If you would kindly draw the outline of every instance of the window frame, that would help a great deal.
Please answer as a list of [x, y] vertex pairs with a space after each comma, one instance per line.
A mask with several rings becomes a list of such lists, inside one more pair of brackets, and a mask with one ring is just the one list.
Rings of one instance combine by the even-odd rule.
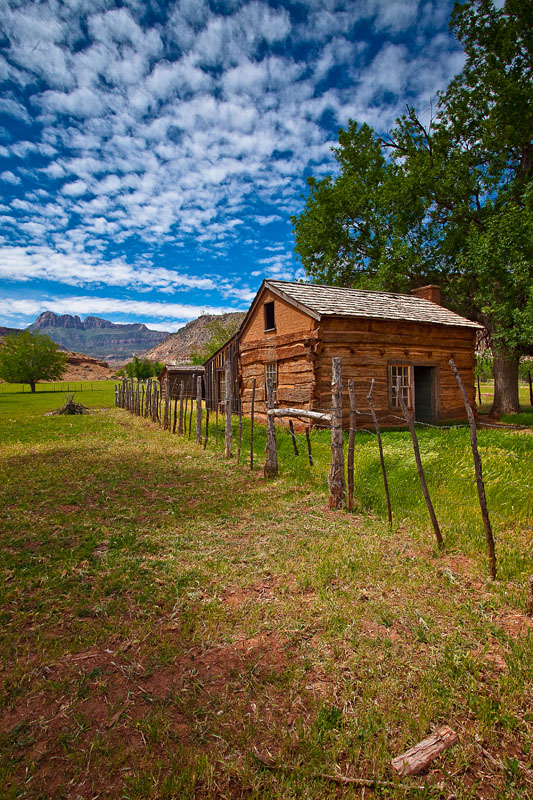
[[[413, 365], [409, 363], [395, 361], [388, 364], [389, 409], [394, 410], [401, 410], [401, 406], [396, 392], [396, 379], [399, 375], [392, 372], [395, 370], [402, 369], [402, 393], [408, 409], [413, 409], [413, 386], [414, 380]], [[407, 376], [407, 383], [404, 382], [404, 376]]]
[[[275, 311], [274, 300], [270, 301], [266, 301], [263, 305], [264, 311], [264, 331], [267, 332], [276, 330]], [[267, 310], [267, 306], [271, 311], [271, 316], [272, 326], [268, 326], [269, 318], [269, 313]]]
[[267, 381], [270, 377], [272, 379], [273, 393], [273, 398], [274, 404], [277, 400], [278, 371], [278, 362], [274, 360], [274, 361], [265, 362], [264, 366], [265, 368], [265, 398], [266, 396], [266, 387]]

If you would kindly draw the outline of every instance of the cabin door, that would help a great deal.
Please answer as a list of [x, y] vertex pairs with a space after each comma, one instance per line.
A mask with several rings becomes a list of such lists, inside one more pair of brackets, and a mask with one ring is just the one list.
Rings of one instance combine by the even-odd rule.
[[415, 420], [420, 422], [433, 423], [435, 420], [434, 410], [435, 406], [434, 399], [434, 367], [424, 366], [414, 366], [414, 396]]

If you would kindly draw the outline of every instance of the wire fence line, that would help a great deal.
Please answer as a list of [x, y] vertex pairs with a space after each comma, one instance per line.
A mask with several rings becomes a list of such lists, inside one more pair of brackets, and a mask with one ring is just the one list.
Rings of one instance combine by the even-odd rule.
[[[403, 415], [383, 410], [376, 412], [374, 430], [369, 424], [355, 425], [353, 421], [370, 415], [356, 407], [350, 391], [351, 419], [357, 434], [363, 434], [380, 444], [380, 425], [391, 427], [391, 420], [403, 429], [410, 423], [413, 449], [406, 442], [399, 454], [396, 446], [395, 458], [391, 458], [391, 441], [386, 442], [381, 461], [382, 476], [389, 507], [389, 520], [392, 525], [391, 503], [388, 495], [387, 470], [393, 477], [392, 511], [422, 519], [425, 515], [421, 508], [404, 506], [400, 498], [406, 495], [413, 496], [413, 475], [404, 476], [400, 473], [407, 467], [410, 473], [416, 463], [427, 506], [431, 509], [429, 494], [435, 494], [441, 514], [450, 509], [442, 509], [442, 487], [454, 480], [461, 488], [453, 496], [453, 506], [469, 512], [463, 517], [469, 520], [476, 516], [475, 494], [470, 498], [461, 496], [464, 491], [477, 488], [490, 553], [490, 540], [492, 533], [481, 469], [481, 458], [471, 423], [439, 425], [410, 419], [407, 409], [403, 408]], [[243, 414], [232, 414], [231, 403], [218, 403], [215, 409], [206, 408], [202, 402], [200, 381], [197, 385], [195, 398], [192, 380], [188, 382], [186, 395], [183, 381], [179, 393], [171, 397], [168, 383], [163, 387], [154, 378], [144, 382], [124, 379], [115, 389], [115, 404], [139, 416], [150, 418], [164, 429], [195, 440], [205, 448], [209, 440], [214, 448], [222, 447], [227, 458], [237, 453], [238, 462], [244, 450], [248, 450], [252, 469], [255, 454], [265, 443], [265, 427], [257, 428], [254, 441], [254, 403], [243, 435]], [[337, 409], [342, 409], [342, 392], [351, 385], [340, 380], [332, 390], [332, 407], [312, 409], [316, 416], [324, 415], [328, 422], [313, 419], [308, 409], [279, 409], [270, 402], [266, 412], [267, 420], [282, 417], [287, 411], [287, 419], [295, 418], [305, 425], [305, 436], [290, 424], [290, 430], [267, 425], [265, 475], [278, 474], [278, 437], [282, 443], [284, 466], [296, 463], [292, 460], [305, 455], [310, 465], [330, 489], [330, 507], [339, 508], [347, 502], [349, 509], [353, 507], [354, 473], [346, 479], [345, 451], [346, 437], [342, 430], [342, 414], [335, 419], [335, 398], [333, 391], [337, 392]], [[442, 460], [446, 452], [433, 452], [431, 460], [445, 463], [445, 474], [426, 467], [428, 453], [420, 459], [416, 430], [441, 432], [470, 430], [476, 482], [473, 478], [471, 459], [468, 475], [464, 471], [467, 466], [465, 449], [461, 450], [454, 466]], [[489, 468], [485, 473], [491, 507], [489, 513], [509, 526], [529, 531], [533, 529], [529, 523], [533, 516], [527, 501], [515, 499], [499, 500], [499, 511], [494, 508], [494, 493], [501, 489], [531, 493], [532, 485], [526, 481], [506, 480], [501, 474], [501, 462], [497, 467], [499, 475], [491, 482], [494, 465], [488, 458]], [[370, 471], [374, 482], [365, 484], [364, 476], [357, 474], [357, 491], [365, 493], [380, 505], [375, 476], [379, 469], [377, 450], [371, 448]], [[510, 503], [520, 506], [519, 513], [511, 517], [501, 513], [502, 507]], [[359, 463], [369, 448], [358, 439]], [[491, 577], [496, 575], [494, 547], [492, 543]], [[500, 431], [504, 426], [482, 423], [484, 427]], [[340, 426], [340, 437], [336, 437], [337, 449], [333, 445], [335, 438], [335, 425]], [[333, 474], [337, 482], [336, 495], [332, 501]], [[350, 435], [348, 442], [348, 454], [356, 439]], [[505, 457], [520, 459], [519, 455], [505, 451]], [[424, 479], [426, 475], [431, 481], [426, 488]], [[192, 420], [196, 403], [195, 426]], [[465, 392], [465, 411], [468, 402]], [[402, 468], [398, 470], [398, 457]]]

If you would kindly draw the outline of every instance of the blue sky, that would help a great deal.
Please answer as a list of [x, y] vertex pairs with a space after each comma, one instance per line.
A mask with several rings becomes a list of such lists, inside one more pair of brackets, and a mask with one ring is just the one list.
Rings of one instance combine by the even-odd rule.
[[290, 215], [301, 211], [306, 175], [323, 175], [334, 169], [331, 151], [339, 129], [352, 118], [386, 132], [409, 101], [427, 120], [434, 97], [463, 66], [463, 53], [447, 29], [452, 3], [445, 0], [311, 0], [288, 2], [179, 0], [175, 2], [90, 0], [0, 1], [0, 326], [25, 327], [42, 311], [101, 316], [117, 322], [143, 321], [151, 328], [175, 330], [201, 313], [246, 309], [264, 277], [292, 280], [305, 276], [293, 253]]

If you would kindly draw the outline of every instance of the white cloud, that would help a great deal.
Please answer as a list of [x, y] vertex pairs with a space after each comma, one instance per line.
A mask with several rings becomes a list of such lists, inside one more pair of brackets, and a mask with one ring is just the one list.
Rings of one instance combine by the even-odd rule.
[[74, 197], [80, 196], [86, 193], [87, 189], [87, 184], [81, 180], [66, 184], [62, 188], [62, 193]]
[[206, 291], [214, 291], [218, 285], [213, 278], [205, 277], [197, 277], [164, 268], [147, 265], [130, 265], [120, 259], [114, 259], [110, 261], [99, 261], [94, 258], [82, 257], [76, 252], [58, 252], [45, 246], [37, 248], [7, 247], [0, 247], [0, 279], [21, 282], [32, 280], [47, 280], [74, 286], [87, 286], [98, 284], [131, 288], [141, 288], [158, 289], [169, 288], [173, 290], [186, 289], [196, 289]]
[[[276, 233], [300, 208], [306, 170], [319, 176], [336, 168], [330, 150], [337, 128], [351, 117], [385, 131], [404, 108], [405, 99], [423, 108], [461, 65], [462, 56], [444, 28], [451, 3], [432, 0], [305, 0], [305, 20], [295, 21], [287, 9], [256, 0], [227, 0], [223, 12], [203, 0], [169, 0], [167, 24], [147, 23], [146, 4], [131, 0], [119, 8], [113, 0], [72, 0], [68, 3], [22, 1], [6, 5], [2, 20], [10, 45], [0, 63], [0, 74], [26, 88], [24, 95], [4, 93], [1, 109], [28, 121], [37, 109], [39, 125], [0, 147], [0, 155], [14, 159], [5, 164], [4, 182], [15, 186], [33, 179], [22, 201], [6, 219], [2, 239], [18, 245], [17, 280], [47, 279], [80, 286], [103, 284], [169, 292], [184, 288], [206, 261], [234, 270], [231, 244], [250, 247], [260, 260], [266, 253], [258, 248], [264, 226], [277, 221]], [[193, 255], [184, 270], [155, 268], [156, 256], [132, 267], [125, 258], [110, 261], [106, 255], [110, 242], [114, 252], [133, 243], [141, 251], [157, 254], [159, 247]], [[210, 276], [214, 289], [245, 303], [253, 292], [232, 279], [224, 288]], [[292, 255], [263, 264], [279, 274], [290, 274]], [[361, 36], [369, 27], [382, 32], [378, 53]], [[24, 174], [14, 158], [26, 158]], [[439, 30], [430, 27], [438, 19]]]
[[88, 315], [107, 315], [128, 314], [140, 317], [155, 319], [192, 320], [203, 314], [219, 314], [231, 312], [239, 309], [229, 306], [216, 306], [173, 303], [166, 303], [118, 298], [81, 296], [59, 297], [48, 296], [37, 299], [32, 298], [0, 297], [0, 315], [9, 318], [21, 315], [25, 317], [35, 317], [44, 311], [49, 310], [57, 314]]
[[11, 171], [7, 170], [0, 174], [0, 181], [12, 184], [12, 185], [16, 185], [21, 183], [21, 179]]

